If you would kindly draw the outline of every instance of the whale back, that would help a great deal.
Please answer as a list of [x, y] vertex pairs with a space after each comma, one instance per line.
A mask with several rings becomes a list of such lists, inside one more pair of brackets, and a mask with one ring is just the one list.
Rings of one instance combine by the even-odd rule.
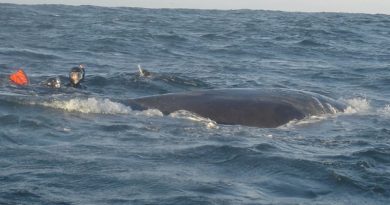
[[277, 127], [293, 120], [299, 120], [309, 116], [340, 112], [346, 109], [344, 105], [324, 96], [317, 94], [308, 92], [291, 90], [277, 89], [220, 89], [216, 90], [195, 91], [186, 93], [179, 93], [151, 96], [130, 100], [129, 103], [133, 109], [157, 109], [166, 114], [181, 110], [186, 110], [215, 121], [220, 124], [227, 124], [232, 125], [236, 124], [249, 126], [262, 127]]

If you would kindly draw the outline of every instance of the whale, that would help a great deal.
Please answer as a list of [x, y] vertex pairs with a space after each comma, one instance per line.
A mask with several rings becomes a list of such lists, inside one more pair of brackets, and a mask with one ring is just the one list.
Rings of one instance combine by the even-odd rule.
[[343, 112], [347, 106], [343, 103], [323, 95], [311, 92], [305, 91], [285, 89], [261, 89], [233, 88], [231, 89], [216, 89], [164, 94], [137, 98], [127, 100], [125, 103], [135, 110], [158, 109], [165, 115], [181, 110], [185, 110], [200, 116], [214, 121], [219, 124], [232, 125], [240, 125], [263, 128], [275, 128], [294, 120], [301, 120], [308, 117]]

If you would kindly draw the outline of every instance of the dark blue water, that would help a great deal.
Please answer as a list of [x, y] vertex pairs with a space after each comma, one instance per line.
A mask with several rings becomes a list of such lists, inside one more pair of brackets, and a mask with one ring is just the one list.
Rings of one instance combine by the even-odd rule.
[[[54, 6], [20, 6], [0, 3], [0, 204], [390, 204], [390, 15], [376, 15], [328, 13], [293, 13], [243, 10], [235, 11], [169, 10], [151, 9]], [[217, 88], [238, 88], [286, 88], [316, 92], [347, 103], [349, 107], [343, 114], [316, 116], [273, 129], [220, 125], [188, 113], [178, 113], [163, 117], [158, 110], [136, 111], [118, 102], [124, 99], [158, 94]], [[41, 85], [47, 78], [58, 76], [65, 78], [70, 68], [85, 63], [87, 72], [84, 91], [71, 88], [51, 89]], [[30, 77], [30, 87], [18, 87], [9, 83], [7, 75], [21, 66]], [[140, 77], [137, 72], [138, 63], [154, 74], [150, 78]]]

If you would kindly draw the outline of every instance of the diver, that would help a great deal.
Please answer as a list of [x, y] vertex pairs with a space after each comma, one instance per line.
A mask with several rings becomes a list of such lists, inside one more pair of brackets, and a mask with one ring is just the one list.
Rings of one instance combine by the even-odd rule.
[[[85, 77], [85, 66], [83, 65], [79, 65], [79, 66], [71, 68], [70, 72], [69, 73], [69, 83], [65, 85], [67, 87], [80, 88], [84, 89], [86, 87], [80, 84], [82, 83]], [[51, 88], [60, 88], [63, 86], [60, 77], [53, 77], [55, 78], [50, 78], [44, 82], [44, 85]]]

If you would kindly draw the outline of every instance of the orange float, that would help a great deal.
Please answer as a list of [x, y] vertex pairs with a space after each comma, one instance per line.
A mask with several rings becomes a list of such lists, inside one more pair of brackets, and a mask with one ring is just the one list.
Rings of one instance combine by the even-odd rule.
[[17, 85], [19, 85], [23, 86], [27, 85], [29, 81], [28, 80], [27, 76], [23, 70], [24, 69], [20, 69], [14, 73], [12, 73], [9, 77], [11, 81], [12, 82]]

